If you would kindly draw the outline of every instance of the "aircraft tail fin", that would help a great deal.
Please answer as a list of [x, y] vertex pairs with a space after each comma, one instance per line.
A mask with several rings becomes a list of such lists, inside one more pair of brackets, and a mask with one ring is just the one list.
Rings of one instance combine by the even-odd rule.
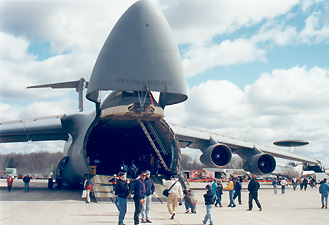
[[27, 89], [34, 88], [45, 88], [49, 87], [53, 89], [68, 88], [75, 88], [76, 90], [79, 94], [79, 110], [81, 113], [84, 109], [84, 100], [83, 96], [84, 92], [84, 89], [88, 87], [89, 82], [88, 82], [83, 78], [80, 79], [76, 81], [74, 81], [55, 83], [40, 85], [28, 86]]

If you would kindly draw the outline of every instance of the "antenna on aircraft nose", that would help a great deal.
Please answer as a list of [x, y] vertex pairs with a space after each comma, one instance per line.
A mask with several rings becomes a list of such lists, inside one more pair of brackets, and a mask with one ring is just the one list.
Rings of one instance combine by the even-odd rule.
[[79, 94], [79, 112], [83, 112], [84, 110], [84, 92], [85, 88], [88, 88], [88, 83], [90, 83], [83, 78], [78, 79], [80, 80], [75, 81], [65, 82], [48, 84], [31, 86], [28, 86], [27, 89], [32, 88], [45, 88], [49, 87], [53, 89], [68, 88], [75, 88], [76, 90]]

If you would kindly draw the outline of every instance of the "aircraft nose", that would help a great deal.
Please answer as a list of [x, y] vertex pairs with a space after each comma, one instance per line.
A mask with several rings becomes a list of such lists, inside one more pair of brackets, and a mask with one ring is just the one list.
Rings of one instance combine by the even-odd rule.
[[92, 72], [87, 92], [87, 98], [92, 101], [96, 102], [100, 102], [99, 91], [104, 90], [137, 91], [155, 91], [161, 93], [159, 102], [162, 107], [166, 105], [178, 103], [187, 100], [187, 89], [183, 67], [178, 48], [174, 40], [172, 32], [167, 21], [161, 11], [150, 1], [138, 1], [127, 10], [117, 22], [107, 39], [99, 55]]

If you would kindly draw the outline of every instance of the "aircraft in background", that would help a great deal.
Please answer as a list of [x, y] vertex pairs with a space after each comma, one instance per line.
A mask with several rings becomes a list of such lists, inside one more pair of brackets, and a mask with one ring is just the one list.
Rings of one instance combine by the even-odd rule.
[[[275, 157], [279, 157], [314, 164], [320, 163], [317, 160], [269, 147], [211, 132], [168, 123], [164, 117], [164, 110], [166, 106], [184, 102], [187, 98], [187, 88], [182, 64], [179, 51], [172, 35], [171, 29], [162, 13], [149, 1], [142, 0], [135, 3], [120, 18], [109, 35], [98, 57], [92, 72], [89, 83], [82, 79], [78, 81], [32, 86], [30, 87], [76, 88], [80, 95], [80, 112], [69, 115], [65, 114], [61, 115], [0, 123], [0, 143], [38, 141], [61, 140], [65, 141], [64, 153], [65, 157], [59, 162], [56, 172], [56, 180], [72, 185], [79, 185], [85, 174], [91, 173], [91, 167], [96, 166], [97, 174], [107, 175], [117, 173], [123, 160], [128, 164], [133, 160], [137, 162], [141, 156], [148, 156], [152, 154], [160, 163], [162, 169], [161, 174], [168, 175], [177, 174], [184, 187], [187, 181], [180, 165], [180, 149], [187, 147], [200, 149], [203, 153], [200, 159], [207, 167], [221, 168], [230, 162], [233, 153], [238, 154], [244, 161], [244, 170], [260, 175], [272, 173], [276, 167]], [[95, 111], [89, 112], [83, 112], [83, 88], [87, 88], [86, 98], [95, 103]], [[112, 91], [102, 102], [101, 91]], [[159, 99], [154, 97], [155, 92], [159, 93]]]
[[[290, 179], [294, 178], [294, 177], [298, 178], [299, 177], [307, 177], [311, 176], [315, 174], [315, 168], [312, 169], [314, 170], [304, 170], [305, 164], [304, 166], [302, 162], [294, 161], [289, 161], [284, 164], [277, 164], [277, 165], [276, 169], [272, 172], [272, 174], [286, 177]], [[310, 144], [310, 142], [309, 141], [299, 140], [295, 140], [291, 139], [289, 140], [285, 140], [277, 141], [273, 143], [274, 145], [283, 147], [287, 147], [289, 148], [289, 152], [293, 152], [292, 153], [296, 152], [296, 148]], [[312, 167], [316, 167], [322, 171], [322, 167], [320, 163]]]
[[303, 168], [303, 163], [301, 162], [294, 161], [290, 161], [285, 164], [277, 164], [276, 169], [271, 173], [274, 175], [282, 176], [291, 179], [295, 177], [297, 178], [300, 177], [307, 177], [311, 176], [315, 174], [315, 171], [305, 171]]

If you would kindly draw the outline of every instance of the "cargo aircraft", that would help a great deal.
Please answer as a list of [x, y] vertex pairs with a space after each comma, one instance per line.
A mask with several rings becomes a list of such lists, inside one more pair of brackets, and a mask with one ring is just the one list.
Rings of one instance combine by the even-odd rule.
[[[97, 165], [97, 174], [103, 174], [107, 175], [117, 173], [122, 160], [126, 162], [137, 161], [141, 155], [153, 154], [161, 164], [162, 174], [167, 175], [177, 174], [183, 184], [187, 184], [180, 165], [180, 149], [186, 147], [200, 149], [203, 153], [200, 159], [207, 167], [222, 167], [230, 162], [232, 153], [238, 154], [244, 161], [244, 170], [257, 174], [267, 174], [273, 172], [276, 166], [275, 156], [312, 164], [317, 164], [317, 160], [265, 146], [229, 137], [216, 133], [168, 123], [164, 117], [164, 110], [166, 106], [184, 102], [188, 98], [185, 77], [179, 51], [174, 39], [169, 25], [161, 11], [152, 3], [146, 0], [141, 0], [132, 5], [120, 18], [110, 33], [100, 52], [92, 72], [89, 82], [82, 79], [77, 81], [35, 86], [29, 88], [45, 87], [58, 88], [76, 88], [80, 96], [80, 112], [72, 115], [67, 114], [0, 123], [0, 143], [61, 140], [65, 141], [64, 153], [65, 157], [59, 162], [56, 173], [56, 178], [71, 185], [78, 185], [87, 173], [91, 172], [90, 166]], [[83, 111], [83, 88], [87, 88], [86, 98], [95, 103], [95, 111], [89, 112]], [[103, 101], [101, 91], [112, 91]]]

